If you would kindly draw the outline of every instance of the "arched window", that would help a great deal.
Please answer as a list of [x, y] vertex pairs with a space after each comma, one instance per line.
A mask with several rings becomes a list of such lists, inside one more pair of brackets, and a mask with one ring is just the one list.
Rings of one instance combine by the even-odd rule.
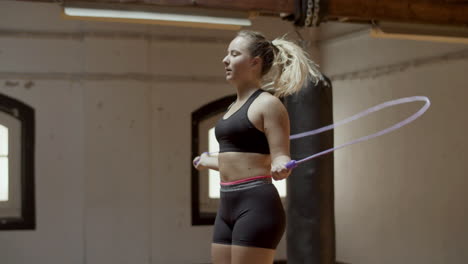
[[30, 107], [19, 101], [1, 94], [0, 95], [0, 230], [29, 229], [35, 229], [34, 176], [34, 110]]
[[0, 124], [0, 202], [5, 202], [9, 200], [9, 181], [8, 174], [9, 176], [8, 170], [9, 166], [8, 165], [8, 128]]
[[[220, 176], [218, 171], [211, 170], [203, 171], [198, 171], [192, 167], [192, 225], [213, 225], [219, 201]], [[225, 112], [230, 104], [236, 100], [236, 95], [231, 95], [212, 102], [198, 109], [192, 113], [192, 159], [204, 151], [215, 152], [219, 151], [219, 146], [214, 134], [214, 127], [216, 123], [222, 116]], [[286, 180], [275, 182], [274, 183], [282, 198], [286, 198]]]

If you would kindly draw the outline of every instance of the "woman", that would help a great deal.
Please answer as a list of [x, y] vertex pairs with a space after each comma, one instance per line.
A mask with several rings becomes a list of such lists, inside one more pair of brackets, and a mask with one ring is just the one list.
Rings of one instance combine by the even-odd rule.
[[[206, 153], [194, 159], [193, 163], [198, 170], [207, 169], [219, 170], [221, 179], [221, 192], [220, 205], [215, 222], [212, 249], [212, 261], [216, 264], [232, 263], [253, 264], [273, 263], [275, 250], [285, 230], [285, 214], [278, 193], [271, 180], [283, 180], [291, 174], [285, 166], [290, 160], [289, 143], [289, 122], [288, 113], [278, 97], [293, 94], [302, 88], [304, 82], [310, 78], [320, 79], [320, 74], [301, 48], [288, 40], [280, 39], [269, 42], [261, 33], [250, 31], [241, 31], [230, 43], [227, 56], [223, 59], [226, 73], [226, 80], [237, 89], [237, 99], [218, 122], [215, 129], [215, 133], [220, 146], [219, 156], [210, 156]], [[272, 69], [273, 88], [262, 90], [267, 75]]]

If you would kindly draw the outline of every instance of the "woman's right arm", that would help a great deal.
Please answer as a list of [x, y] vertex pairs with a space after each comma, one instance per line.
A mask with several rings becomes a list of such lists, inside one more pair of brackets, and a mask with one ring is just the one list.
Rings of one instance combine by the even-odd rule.
[[194, 166], [197, 170], [208, 169], [212, 169], [218, 171], [219, 171], [218, 158], [218, 156], [211, 156], [207, 153], [205, 152], [198, 156], [193, 160], [193, 164]]

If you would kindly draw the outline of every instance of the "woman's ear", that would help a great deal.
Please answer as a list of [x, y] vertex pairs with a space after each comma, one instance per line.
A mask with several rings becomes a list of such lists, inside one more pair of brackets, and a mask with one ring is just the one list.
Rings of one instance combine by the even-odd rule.
[[262, 62], [262, 59], [258, 56], [257, 56], [253, 58], [252, 61], [252, 66], [260, 66]]

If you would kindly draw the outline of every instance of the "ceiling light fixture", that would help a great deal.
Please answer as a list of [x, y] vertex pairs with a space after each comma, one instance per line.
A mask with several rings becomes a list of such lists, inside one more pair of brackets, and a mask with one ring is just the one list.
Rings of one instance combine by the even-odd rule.
[[78, 2], [65, 2], [63, 5], [63, 16], [68, 19], [93, 20], [116, 22], [154, 24], [180, 26], [219, 29], [238, 30], [245, 26], [252, 26], [250, 19], [252, 14], [234, 11], [209, 9], [197, 7], [179, 7], [157, 6], [142, 5], [120, 4], [105, 4]]

